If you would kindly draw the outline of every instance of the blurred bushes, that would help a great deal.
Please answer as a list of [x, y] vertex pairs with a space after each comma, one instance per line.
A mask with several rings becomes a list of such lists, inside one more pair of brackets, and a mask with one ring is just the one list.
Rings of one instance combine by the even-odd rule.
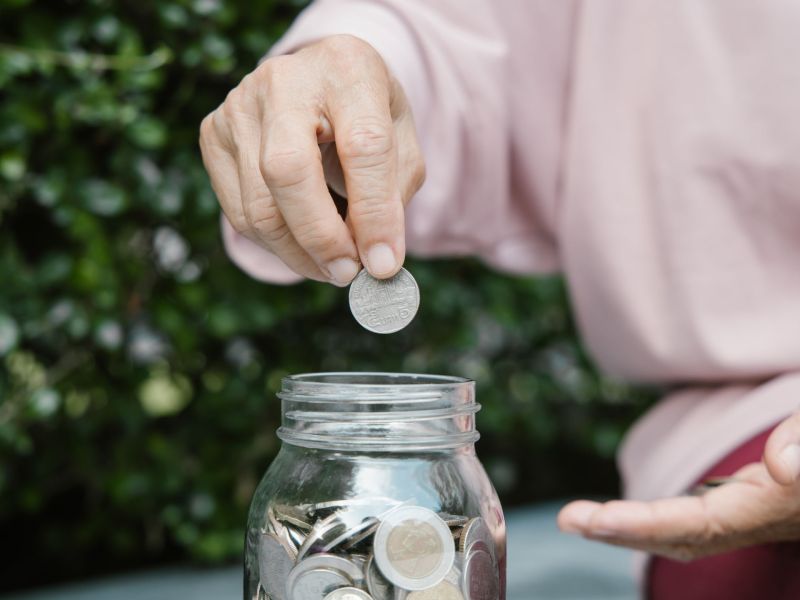
[[410, 264], [422, 287], [423, 306], [413, 327], [389, 338], [365, 333], [349, 317], [345, 291], [314, 283], [287, 288], [261, 286], [236, 270], [223, 255], [218, 229], [218, 209], [196, 149], [199, 122], [251, 68], [292, 19], [303, 2], [213, 0], [46, 2], [0, 0], [0, 281], [0, 519], [5, 545], [14, 547], [14, 556], [4, 561], [1, 587], [10, 587], [187, 557], [210, 562], [239, 558], [248, 498], [277, 448], [279, 405], [274, 395], [283, 374], [313, 370], [400, 370], [462, 374], [479, 380], [481, 454], [508, 502], [576, 492], [614, 492], [612, 455], [621, 433], [647, 398], [595, 374], [576, 342], [562, 283], [557, 278], [515, 279], [493, 274], [471, 261]]

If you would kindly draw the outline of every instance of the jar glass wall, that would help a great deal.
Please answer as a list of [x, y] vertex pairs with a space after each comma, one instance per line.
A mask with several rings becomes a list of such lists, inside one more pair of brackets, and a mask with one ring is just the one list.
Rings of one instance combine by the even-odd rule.
[[472, 381], [451, 377], [370, 373], [327, 373], [291, 376], [283, 380], [281, 449], [255, 492], [249, 515], [245, 554], [244, 600], [393, 600], [407, 598], [411, 600], [496, 600], [505, 598], [505, 525], [498, 497], [475, 453], [475, 414], [478, 410]]

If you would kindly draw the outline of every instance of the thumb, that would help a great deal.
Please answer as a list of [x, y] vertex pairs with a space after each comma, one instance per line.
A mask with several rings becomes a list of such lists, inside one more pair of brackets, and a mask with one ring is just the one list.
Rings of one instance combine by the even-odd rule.
[[800, 411], [779, 424], [770, 436], [765, 447], [764, 462], [770, 474], [775, 481], [783, 485], [790, 485], [800, 480]]

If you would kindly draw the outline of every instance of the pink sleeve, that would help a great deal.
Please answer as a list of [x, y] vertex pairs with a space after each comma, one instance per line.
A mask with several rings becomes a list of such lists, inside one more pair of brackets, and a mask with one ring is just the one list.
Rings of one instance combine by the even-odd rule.
[[[411, 103], [427, 168], [427, 181], [406, 212], [408, 252], [426, 255], [482, 255], [491, 262], [497, 239], [509, 233], [507, 225], [498, 223], [496, 215], [509, 200], [508, 181], [508, 124], [506, 68], [507, 45], [489, 0], [317, 0], [299, 16], [292, 27], [269, 54], [283, 54], [326, 36], [349, 33], [368, 42], [382, 55], [392, 73], [400, 82]], [[225, 247], [234, 262], [253, 277], [276, 283], [292, 283], [301, 280], [272, 254], [238, 235], [223, 218]]]

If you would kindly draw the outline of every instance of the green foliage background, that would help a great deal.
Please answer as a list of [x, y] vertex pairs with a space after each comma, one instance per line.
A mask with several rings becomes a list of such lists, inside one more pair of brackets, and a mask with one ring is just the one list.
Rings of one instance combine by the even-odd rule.
[[462, 374], [479, 381], [481, 455], [507, 504], [575, 493], [614, 493], [616, 483], [611, 456], [622, 433], [648, 396], [600, 376], [590, 367], [577, 342], [562, 282], [558, 278], [522, 279], [494, 274], [472, 261], [410, 262], [422, 290], [423, 306], [415, 323], [401, 334], [382, 338], [361, 330], [348, 314], [345, 291], [316, 283], [287, 288], [261, 286], [235, 269], [223, 254], [218, 229], [218, 209], [201, 164], [196, 142], [199, 124], [278, 37], [304, 3], [285, 0], [253, 2], [212, 0], [43, 2], [0, 0], [0, 501], [0, 529], [6, 548], [13, 539], [14, 555], [3, 561], [0, 587], [8, 588], [173, 560], [213, 563], [238, 559], [249, 497], [277, 448], [279, 405], [274, 395], [283, 374], [317, 370], [396, 370]]

